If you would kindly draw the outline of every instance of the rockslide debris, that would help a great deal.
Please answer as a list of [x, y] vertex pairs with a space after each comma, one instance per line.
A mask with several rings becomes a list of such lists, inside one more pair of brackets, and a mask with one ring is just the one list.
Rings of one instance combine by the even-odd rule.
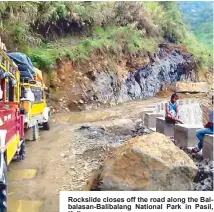
[[104, 165], [91, 180], [87, 183], [84, 190], [157, 190], [193, 190], [193, 180], [197, 172], [197, 168], [192, 160], [186, 153], [173, 144], [171, 140], [164, 135], [159, 133], [153, 133], [148, 135], [136, 137], [131, 139], [118, 148], [112, 158], [105, 161]]

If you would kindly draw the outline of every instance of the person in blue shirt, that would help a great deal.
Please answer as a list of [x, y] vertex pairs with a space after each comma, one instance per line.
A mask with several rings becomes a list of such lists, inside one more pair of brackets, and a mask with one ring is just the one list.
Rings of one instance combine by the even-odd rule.
[[[199, 142], [197, 146], [198, 147], [193, 148], [192, 151], [193, 152], [195, 153], [200, 152], [203, 147], [203, 139], [205, 134], [214, 134], [214, 128], [213, 123], [214, 115], [214, 111], [213, 108], [210, 112], [209, 117], [209, 121], [203, 126], [205, 127], [196, 131], [196, 135], [199, 140]], [[213, 104], [213, 98], [214, 98], [212, 95], [212, 106]]]
[[165, 106], [166, 106], [166, 111], [165, 118], [166, 122], [173, 123], [182, 123], [183, 125], [183, 121], [179, 119], [179, 114], [177, 101], [179, 97], [178, 96], [176, 93], [172, 94], [171, 99], [171, 100], [167, 102]]

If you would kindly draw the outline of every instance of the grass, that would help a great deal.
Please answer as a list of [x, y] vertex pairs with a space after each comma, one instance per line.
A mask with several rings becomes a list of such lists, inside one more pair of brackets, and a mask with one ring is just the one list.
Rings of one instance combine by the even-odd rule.
[[[145, 37], [144, 33], [131, 26], [124, 27], [107, 27], [106, 29], [99, 27], [96, 28], [94, 32], [94, 38], [88, 38], [84, 37], [80, 38], [71, 37], [64, 40], [58, 41], [58, 43], [54, 43], [44, 44], [38, 48], [28, 51], [27, 53], [32, 60], [35, 66], [44, 71], [48, 71], [56, 65], [58, 59], [66, 57], [75, 62], [80, 61], [90, 60], [91, 55], [98, 49], [105, 53], [111, 52], [117, 55], [127, 54], [145, 53], [149, 52], [153, 53], [157, 51], [158, 45], [161, 40], [161, 36], [151, 37]], [[185, 44], [190, 52], [194, 55], [200, 67], [204, 67], [207, 66], [212, 67], [212, 51], [204, 44], [198, 41], [194, 34], [188, 31], [186, 31], [184, 35], [184, 39], [181, 40], [180, 43]]]
[[[130, 27], [109, 27], [104, 30], [103, 28], [96, 28], [95, 32], [96, 38], [88, 38], [78, 39], [75, 44], [71, 44], [72, 42], [68, 45], [69, 38], [67, 38], [67, 42], [63, 45], [58, 44], [56, 45], [49, 44], [43, 45], [36, 49], [31, 50], [27, 52], [36, 67], [47, 72], [56, 65], [58, 59], [65, 57], [67, 57], [74, 62], [79, 61], [90, 60], [90, 57], [94, 51], [99, 49], [103, 52], [111, 52], [118, 55], [127, 54], [135, 54], [141, 52], [145, 53], [149, 52], [153, 53], [157, 51], [158, 45], [160, 42], [161, 38], [155, 37], [145, 38], [142, 32], [135, 29], [129, 26]], [[195, 36], [192, 33], [186, 32], [185, 37], [181, 43], [186, 45], [190, 53], [194, 55], [200, 67], [204, 67], [207, 66], [212, 67], [212, 62], [213, 55], [211, 50], [204, 44], [199, 42]]]
[[[200, 66], [212, 66], [212, 51], [213, 47], [212, 42], [212, 8], [209, 3], [206, 7], [196, 6], [202, 8], [199, 12], [196, 21], [189, 6], [185, 6], [186, 11], [195, 33], [202, 42], [206, 42], [206, 46], [199, 42], [191, 32], [183, 21], [182, 11], [178, 8], [178, 3], [174, 1], [148, 2], [102, 2], [79, 2], [31, 2], [14, 3], [10, 2], [0, 3], [0, 35], [7, 41], [6, 46], [12, 51], [16, 50], [25, 52], [30, 56], [35, 66], [47, 72], [56, 65], [58, 58], [67, 57], [74, 61], [89, 60], [92, 54], [98, 49], [106, 53], [118, 55], [126, 54], [126, 55], [139, 53], [156, 52], [160, 39], [178, 44], [185, 44], [188, 48], [190, 52], [194, 54]], [[80, 35], [91, 36], [92, 31], [96, 38], [90, 37], [83, 37]], [[63, 37], [70, 34], [76, 35], [76, 37]], [[51, 43], [39, 45], [44, 41]], [[57, 39], [57, 42], [51, 42], [52, 39]], [[193, 3], [193, 9], [197, 3]], [[75, 25], [75, 30], [72, 29]]]
[[183, 40], [183, 44], [185, 44], [190, 53], [192, 53], [196, 59], [198, 63], [198, 64], [202, 69], [207, 66], [209, 67], [213, 67], [213, 53], [211, 48], [210, 48], [205, 44], [201, 42], [191, 33], [187, 32], [185, 36], [185, 39]]
[[57, 48], [56, 45], [47, 44], [35, 49], [28, 51], [27, 53], [32, 60], [35, 66], [44, 71], [48, 71], [56, 65], [56, 60], [63, 57], [67, 57], [73, 61], [89, 60], [91, 55], [95, 50], [99, 49], [103, 51], [111, 51], [116, 54], [124, 54], [122, 53], [131, 54], [140, 52], [138, 51], [147, 53], [148, 51], [153, 52], [157, 50], [159, 39], [155, 38], [144, 38], [142, 32], [135, 29], [129, 26], [130, 27], [118, 27], [120, 28], [113, 27], [109, 27], [104, 30], [103, 28], [96, 28], [95, 31], [96, 38], [94, 39], [90, 38], [79, 40], [76, 44], [72, 45], [66, 45], [64, 46], [59, 44]]

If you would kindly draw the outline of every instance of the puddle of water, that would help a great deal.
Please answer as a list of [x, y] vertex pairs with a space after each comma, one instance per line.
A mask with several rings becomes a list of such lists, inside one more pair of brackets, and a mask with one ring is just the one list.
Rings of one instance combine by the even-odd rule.
[[110, 111], [105, 111], [103, 112], [99, 112], [83, 113], [85, 112], [80, 113], [76, 113], [66, 114], [66, 116], [61, 115], [56, 118], [56, 121], [63, 121], [75, 123], [88, 122], [92, 122], [104, 120], [108, 118], [116, 117], [118, 115], [114, 112]]
[[8, 204], [8, 212], [40, 212], [40, 209], [43, 204], [43, 202], [41, 201], [22, 200], [14, 200], [10, 198], [9, 197]]
[[36, 173], [37, 175], [37, 170], [35, 169], [22, 169], [18, 170], [19, 169], [15, 170], [10, 170], [8, 173], [8, 180], [11, 181], [18, 181], [27, 179], [31, 179], [31, 178], [35, 177]]

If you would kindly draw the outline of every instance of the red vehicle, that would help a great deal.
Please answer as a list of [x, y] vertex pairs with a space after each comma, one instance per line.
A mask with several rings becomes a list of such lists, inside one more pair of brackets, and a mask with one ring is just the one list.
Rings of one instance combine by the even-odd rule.
[[2, 46], [0, 42], [0, 146], [1, 150], [0, 161], [0, 212], [7, 212], [7, 165], [11, 162], [14, 157], [19, 160], [24, 159], [24, 115], [20, 114], [19, 103], [19, 99], [20, 95], [19, 88], [19, 80], [20, 80], [18, 68], [1, 48]]

